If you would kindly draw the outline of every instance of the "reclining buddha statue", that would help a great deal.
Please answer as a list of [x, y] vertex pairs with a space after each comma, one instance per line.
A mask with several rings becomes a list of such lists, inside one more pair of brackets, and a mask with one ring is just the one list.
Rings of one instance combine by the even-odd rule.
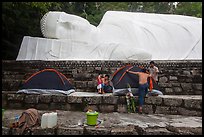
[[44, 38], [27, 36], [24, 36], [19, 52], [18, 56], [16, 60], [179, 60], [198, 59], [202, 59], [202, 19], [194, 17], [178, 15], [130, 12], [114, 11], [107, 11], [104, 15], [98, 26], [95, 26], [91, 24], [84, 18], [74, 15], [68, 14], [64, 12], [50, 11], [43, 16], [40, 22], [42, 34]]

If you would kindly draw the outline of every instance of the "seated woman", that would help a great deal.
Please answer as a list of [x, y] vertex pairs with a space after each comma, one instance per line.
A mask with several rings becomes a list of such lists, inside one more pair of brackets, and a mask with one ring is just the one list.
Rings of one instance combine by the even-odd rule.
[[107, 73], [104, 78], [104, 92], [107, 93], [112, 93], [113, 89], [112, 85], [109, 79], [110, 77]]

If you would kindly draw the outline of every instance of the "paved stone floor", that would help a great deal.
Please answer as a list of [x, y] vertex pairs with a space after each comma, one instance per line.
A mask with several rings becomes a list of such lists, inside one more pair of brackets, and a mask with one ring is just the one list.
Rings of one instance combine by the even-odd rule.
[[[169, 133], [171, 130], [169, 131], [169, 128], [173, 128], [172, 130], [174, 130], [179, 128], [188, 129], [195, 129], [200, 131], [193, 131], [198, 133], [194, 133], [196, 134], [202, 134], [202, 117], [180, 116], [182, 115], [167, 115], [159, 114], [149, 115], [133, 113], [120, 113], [114, 112], [112, 113], [99, 113], [99, 117], [98, 118], [101, 122], [101, 124], [99, 124], [99, 128], [111, 129], [119, 127], [126, 127], [132, 125], [140, 128], [146, 130], [145, 134], [146, 133], [159, 134], [162, 132]], [[81, 121], [85, 123], [86, 119], [86, 115], [85, 112], [73, 111], [58, 111], [57, 109], [58, 117], [58, 125], [59, 127], [68, 128], [78, 128], [78, 122]], [[23, 110], [6, 110], [4, 114], [3, 125], [8, 127], [9, 119], [15, 116], [16, 114], [19, 115], [21, 114]], [[46, 112], [52, 112], [50, 111], [38, 111], [41, 115]], [[122, 129], [116, 129], [121, 131], [126, 129], [120, 128]], [[158, 131], [153, 131], [156, 127]], [[164, 130], [168, 130], [168, 131], [164, 131]], [[83, 125], [87, 126], [86, 124]]]

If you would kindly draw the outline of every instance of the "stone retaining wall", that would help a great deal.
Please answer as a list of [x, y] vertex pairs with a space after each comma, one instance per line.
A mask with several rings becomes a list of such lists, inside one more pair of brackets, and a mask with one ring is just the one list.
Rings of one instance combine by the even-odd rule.
[[[34, 129], [31, 133], [25, 135], [202, 135], [202, 127], [192, 128], [183, 127], [185, 128], [171, 127], [161, 127], [163, 128], [157, 127], [152, 127], [144, 129], [138, 128], [140, 127], [130, 125], [130, 126], [119, 127], [109, 128], [105, 128], [85, 127], [67, 128], [61, 127], [45, 129], [39, 128]], [[16, 130], [10, 130], [10, 129], [6, 127], [2, 127], [2, 135], [17, 135], [15, 131]]]
[[[141, 65], [145, 67], [149, 66], [149, 61], [90, 61], [26, 61], [2, 60], [2, 91], [18, 91], [20, 83], [24, 81], [34, 73], [40, 70], [47, 68], [52, 68], [56, 69], [61, 72], [70, 79], [78, 91], [87, 92], [96, 92], [96, 78], [99, 72], [100, 72], [112, 75], [116, 70], [124, 65], [128, 64], [137, 65], [137, 66]], [[202, 60], [190, 60], [188, 61], [155, 61], [160, 71], [159, 74], [159, 84], [163, 93], [167, 95], [202, 95]]]
[[[109, 113], [112, 112], [118, 112], [125, 113], [127, 112], [127, 108], [125, 96], [113, 96], [111, 93], [102, 95], [92, 93], [76, 92], [68, 96], [62, 95], [35, 95], [15, 94], [11, 94], [5, 91], [2, 95], [2, 107], [6, 109], [27, 109], [33, 107], [39, 110], [56, 110], [83, 111], [87, 111], [89, 107], [96, 111]], [[164, 95], [162, 96], [152, 96], [145, 99], [145, 103], [143, 109], [144, 113], [149, 114], [168, 114], [177, 115], [198, 116], [202, 115], [202, 96], [188, 96], [182, 95], [178, 96]], [[137, 103], [138, 101], [138, 97], [135, 97]]]

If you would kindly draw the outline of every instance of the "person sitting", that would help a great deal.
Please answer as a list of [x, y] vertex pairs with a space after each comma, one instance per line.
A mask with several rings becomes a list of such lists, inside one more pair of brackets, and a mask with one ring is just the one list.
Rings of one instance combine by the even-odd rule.
[[112, 85], [109, 79], [110, 77], [107, 73], [104, 78], [104, 92], [107, 93], [112, 93], [113, 89]]
[[104, 76], [101, 74], [99, 74], [97, 78], [97, 89], [99, 94], [104, 94], [105, 93], [104, 90]]
[[151, 76], [147, 71], [146, 69], [142, 69], [142, 72], [135, 72], [127, 70], [126, 72], [128, 72], [139, 76], [139, 113], [142, 113], [142, 107], [144, 103], [144, 98], [148, 92], [148, 85], [149, 87], [148, 82], [148, 77], [152, 77]]

